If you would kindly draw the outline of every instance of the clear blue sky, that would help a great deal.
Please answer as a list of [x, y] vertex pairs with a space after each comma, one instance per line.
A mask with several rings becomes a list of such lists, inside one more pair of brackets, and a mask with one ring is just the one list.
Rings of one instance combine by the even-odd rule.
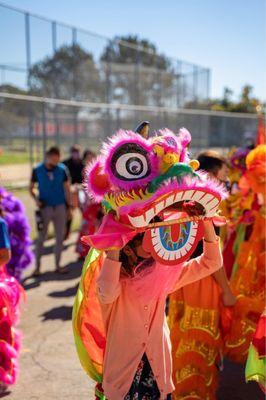
[[[245, 83], [251, 84], [254, 88], [255, 95], [264, 100], [266, 99], [266, 30], [265, 26], [266, 12], [265, 0], [139, 0], [45, 0], [5, 0], [4, 3], [14, 6], [102, 34], [110, 37], [121, 34], [136, 33], [141, 37], [148, 38], [156, 44], [159, 50], [170, 56], [176, 57], [208, 67], [212, 70], [211, 96], [221, 96], [224, 86], [229, 86], [237, 95]], [[38, 44], [42, 47], [42, 38]]]

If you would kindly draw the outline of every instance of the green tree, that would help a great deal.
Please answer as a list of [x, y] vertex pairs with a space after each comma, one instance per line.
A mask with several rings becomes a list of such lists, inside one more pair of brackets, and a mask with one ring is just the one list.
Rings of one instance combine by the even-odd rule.
[[116, 36], [113, 41], [109, 42], [103, 51], [101, 58], [107, 77], [111, 85], [109, 93], [109, 99], [123, 103], [156, 105], [159, 106], [165, 105], [173, 88], [175, 76], [173, 67], [167, 57], [159, 53], [155, 45], [147, 39], [142, 39], [135, 35], [128, 35], [126, 36]]
[[233, 92], [230, 88], [226, 87], [225, 87], [223, 91], [223, 95], [221, 99], [213, 99], [209, 100], [207, 104], [208, 105], [207, 109], [208, 108], [214, 111], [229, 111], [233, 104], [232, 95], [233, 97]]
[[167, 70], [170, 66], [170, 63], [164, 55], [158, 53], [156, 46], [153, 43], [146, 39], [141, 39], [136, 35], [128, 35], [124, 36], [117, 36], [110, 42], [108, 44], [104, 50], [100, 60], [107, 61], [116, 63], [127, 64], [136, 64], [138, 63], [150, 67], [155, 67], [163, 70]]
[[252, 96], [253, 88], [251, 85], [247, 84], [242, 89], [240, 96], [240, 101], [234, 104], [230, 107], [230, 111], [234, 112], [255, 113], [258, 105], [259, 105], [259, 100], [256, 98]]
[[100, 98], [99, 81], [99, 72], [95, 65], [92, 55], [84, 50], [78, 43], [70, 46], [64, 45], [57, 50], [52, 56], [47, 57], [33, 65], [29, 72], [30, 84], [30, 92], [41, 96], [65, 98], [70, 98], [79, 100], [94, 99], [94, 101]]
[[217, 98], [197, 103], [195, 102], [190, 102], [186, 103], [185, 107], [188, 108], [202, 109], [206, 109], [214, 111], [241, 112], [242, 113], [257, 113], [257, 108], [260, 103], [257, 98], [252, 96], [253, 91], [253, 87], [247, 83], [242, 89], [239, 97], [239, 101], [232, 101], [233, 92], [230, 88], [226, 87], [224, 89], [223, 96], [221, 99]]
[[221, 105], [226, 109], [228, 109], [230, 106], [232, 102], [232, 98], [233, 92], [230, 88], [226, 87], [224, 88], [223, 97], [221, 101]]

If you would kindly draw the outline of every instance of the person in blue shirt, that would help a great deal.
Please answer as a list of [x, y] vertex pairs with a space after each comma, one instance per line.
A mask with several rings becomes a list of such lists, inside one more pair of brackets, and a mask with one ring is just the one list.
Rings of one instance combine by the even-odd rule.
[[11, 253], [10, 249], [11, 249], [10, 241], [9, 237], [6, 223], [2, 217], [0, 215], [0, 268], [8, 263], [11, 257]]
[[[36, 245], [36, 268], [34, 274], [37, 277], [40, 273], [41, 258], [43, 251], [43, 247], [50, 221], [53, 222], [56, 240], [55, 249], [55, 263], [57, 272], [66, 272], [60, 266], [60, 262], [66, 224], [66, 220], [71, 208], [70, 199], [70, 180], [68, 171], [66, 166], [60, 162], [60, 150], [56, 147], [51, 147], [46, 153], [45, 161], [33, 169], [29, 190], [39, 210], [37, 214], [39, 218], [38, 231], [38, 237]], [[38, 196], [35, 191], [36, 184], [38, 189]]]

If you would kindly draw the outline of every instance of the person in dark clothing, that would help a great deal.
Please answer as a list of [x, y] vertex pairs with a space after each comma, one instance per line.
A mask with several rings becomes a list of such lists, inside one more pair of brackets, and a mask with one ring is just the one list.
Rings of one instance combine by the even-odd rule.
[[[97, 204], [91, 201], [89, 197], [86, 193], [84, 189], [79, 190], [79, 205], [82, 215], [82, 219], [78, 238], [76, 247], [76, 251], [79, 255], [79, 259], [84, 259], [89, 251], [89, 247], [82, 242], [81, 239], [82, 236], [90, 235], [94, 234], [100, 225], [104, 214], [101, 204]], [[83, 154], [84, 172], [85, 173], [86, 168], [92, 161], [96, 156], [94, 152], [88, 149], [86, 149]]]
[[67, 167], [69, 171], [71, 179], [71, 184], [81, 184], [83, 179], [82, 175], [83, 167], [84, 167], [83, 162], [81, 158], [81, 150], [79, 145], [73, 145], [70, 149], [70, 158], [67, 159], [62, 162], [67, 166]]
[[[83, 170], [84, 166], [83, 161], [81, 157], [81, 150], [80, 146], [76, 144], [70, 148], [70, 158], [63, 161], [64, 164], [67, 168], [69, 172], [71, 181], [71, 185], [76, 185], [71, 187], [71, 201], [72, 205], [77, 205], [78, 190], [76, 186], [82, 184], [83, 178]], [[66, 222], [65, 235], [64, 239], [66, 240], [69, 236], [71, 228], [72, 219], [72, 215], [69, 215]]]
[[96, 156], [96, 155], [92, 150], [88, 149], [86, 149], [83, 153], [83, 163], [84, 169]]
[[213, 150], [208, 150], [199, 154], [197, 158], [200, 164], [200, 170], [202, 170], [206, 172], [211, 176], [217, 179], [222, 183], [224, 183], [226, 186], [228, 182], [228, 163], [225, 157]]
[[[229, 182], [228, 179], [228, 163], [226, 159], [221, 155], [217, 152], [213, 150], [209, 150], [202, 152], [198, 155], [197, 159], [200, 164], [200, 170], [207, 172], [210, 176], [215, 178], [225, 185], [227, 187]], [[203, 250], [203, 241], [199, 241], [199, 242], [191, 258], [197, 257], [202, 254]], [[219, 228], [215, 226], [215, 232], [219, 237]]]

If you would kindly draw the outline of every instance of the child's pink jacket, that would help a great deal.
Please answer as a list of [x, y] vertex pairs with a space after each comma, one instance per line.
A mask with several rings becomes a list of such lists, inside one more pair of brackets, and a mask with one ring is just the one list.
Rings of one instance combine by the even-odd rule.
[[[137, 294], [129, 279], [125, 280], [120, 279], [120, 263], [106, 258], [97, 282], [97, 290], [102, 309], [103, 319], [106, 331], [107, 342], [104, 357], [103, 382], [104, 393], [108, 400], [123, 400], [129, 390], [138, 366], [145, 351], [161, 393], [161, 399], [165, 399], [167, 395], [175, 389], [171, 378], [172, 372], [171, 347], [169, 332], [165, 314], [165, 305], [167, 294], [211, 274], [222, 267], [222, 257], [218, 240], [214, 242], [204, 242], [204, 251], [201, 256], [184, 264], [182, 268], [177, 268], [170, 290], [164, 292], [158, 297], [149, 301], [143, 301], [142, 296]], [[164, 267], [156, 264], [155, 269]]]

